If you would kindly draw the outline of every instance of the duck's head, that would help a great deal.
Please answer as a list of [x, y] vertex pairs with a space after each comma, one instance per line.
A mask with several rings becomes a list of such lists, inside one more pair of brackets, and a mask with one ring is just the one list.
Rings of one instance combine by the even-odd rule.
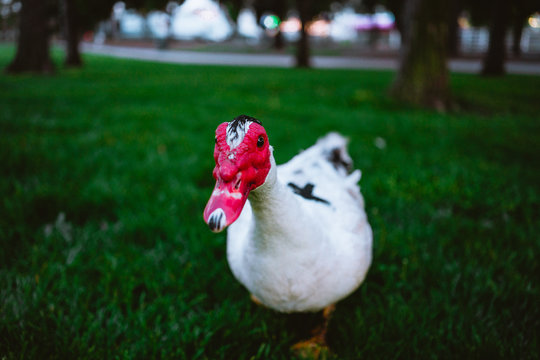
[[213, 171], [213, 175], [216, 180], [215, 187], [204, 211], [204, 219], [213, 232], [220, 232], [237, 219], [241, 212], [250, 192], [264, 183], [271, 167], [271, 148], [268, 143], [268, 138], [265, 130], [259, 120], [245, 115], [240, 115], [230, 122], [225, 122], [219, 125], [216, 131], [214, 157], [216, 165]]

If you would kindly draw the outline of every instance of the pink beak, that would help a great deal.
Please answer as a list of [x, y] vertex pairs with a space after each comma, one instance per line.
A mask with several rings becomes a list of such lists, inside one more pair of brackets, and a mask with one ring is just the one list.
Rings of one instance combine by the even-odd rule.
[[205, 221], [213, 232], [220, 232], [235, 221], [241, 213], [250, 191], [250, 187], [241, 179], [242, 173], [238, 173], [236, 177], [231, 181], [226, 182], [219, 178], [208, 202], [205, 208], [203, 216]]

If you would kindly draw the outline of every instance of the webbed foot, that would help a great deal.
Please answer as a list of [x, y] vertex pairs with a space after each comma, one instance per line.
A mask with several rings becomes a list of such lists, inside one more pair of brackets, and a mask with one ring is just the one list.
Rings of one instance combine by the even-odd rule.
[[333, 304], [323, 309], [323, 324], [317, 327], [312, 331], [313, 337], [307, 340], [296, 343], [291, 347], [291, 351], [297, 356], [302, 359], [308, 359], [325, 360], [331, 358], [331, 353], [326, 341], [326, 335], [329, 322], [336, 306]]

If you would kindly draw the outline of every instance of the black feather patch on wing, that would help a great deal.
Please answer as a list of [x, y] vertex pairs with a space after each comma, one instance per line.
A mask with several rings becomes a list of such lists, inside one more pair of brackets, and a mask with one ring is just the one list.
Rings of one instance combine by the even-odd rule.
[[302, 188], [295, 184], [291, 182], [290, 181], [287, 185], [293, 189], [293, 192], [301, 196], [306, 199], [324, 203], [325, 204], [330, 205], [330, 202], [324, 199], [314, 196], [313, 193], [314, 186], [312, 183], [308, 183]]
[[328, 159], [334, 166], [337, 169], [341, 167], [345, 169], [348, 172], [352, 171], [351, 170], [352, 166], [351, 162], [344, 159], [339, 148], [334, 148], [330, 153], [328, 157]]

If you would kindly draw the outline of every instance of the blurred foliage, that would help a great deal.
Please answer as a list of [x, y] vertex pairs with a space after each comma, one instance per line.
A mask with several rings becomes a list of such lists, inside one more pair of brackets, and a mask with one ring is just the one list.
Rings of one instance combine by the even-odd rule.
[[[540, 321], [538, 273], [540, 196], [539, 77], [521, 76], [487, 79], [471, 75], [451, 75], [451, 86], [462, 107], [445, 115], [392, 102], [385, 93], [393, 76], [392, 72], [184, 66], [111, 59], [87, 55], [84, 70], [60, 70], [56, 77], [21, 76], [16, 78], [0, 75], [0, 284], [0, 356], [4, 359], [48, 358], [114, 359], [290, 359], [289, 346], [303, 336], [295, 330], [295, 316], [278, 314], [252, 304], [247, 293], [232, 276], [226, 263], [225, 234], [213, 235], [202, 221], [202, 211], [212, 188], [212, 151], [215, 126], [243, 112], [259, 117], [267, 129], [278, 163], [284, 162], [331, 129], [350, 137], [350, 153], [364, 175], [360, 182], [374, 236], [374, 261], [365, 283], [351, 296], [339, 304], [329, 330], [330, 345], [338, 358], [538, 358]], [[0, 66], [13, 56], [13, 47], [0, 46]]]

